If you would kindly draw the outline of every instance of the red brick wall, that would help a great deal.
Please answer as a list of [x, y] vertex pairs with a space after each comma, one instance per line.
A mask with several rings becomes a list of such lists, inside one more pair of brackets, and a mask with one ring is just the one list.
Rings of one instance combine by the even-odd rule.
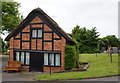
[[55, 32], [54, 34], [54, 38], [60, 38]]
[[34, 18], [31, 22], [32, 23], [43, 23], [43, 22], [38, 16]]
[[29, 72], [29, 66], [22, 66], [21, 71], [28, 72]]
[[15, 37], [16, 38], [20, 38], [20, 33]]
[[22, 42], [22, 49], [29, 49], [29, 42]]
[[[52, 67], [52, 70], [53, 72], [60, 71], [64, 70], [64, 49], [66, 45], [66, 40], [62, 37], [61, 36], [61, 40], [53, 40], [54, 44], [53, 46], [54, 46], [53, 52], [54, 51], [61, 51], [61, 67]], [[47, 33], [42, 34], [44, 35], [44, 39], [43, 40], [41, 39], [31, 39], [31, 49], [36, 49], [36, 41], [37, 43], [37, 48], [38, 50], [42, 50], [42, 42], [44, 40], [52, 40], [52, 33]], [[20, 48], [20, 40], [14, 40], [13, 36], [10, 40], [10, 60], [13, 60], [14, 56], [13, 57], [14, 53], [12, 52], [14, 52], [13, 48], [21, 49]], [[47, 50], [52, 51], [52, 42], [45, 42], [43, 43], [44, 45], [44, 50]], [[29, 49], [30, 42], [22, 42], [22, 49]], [[22, 34], [22, 40], [24, 41], [28, 41], [30, 38], [30, 34]], [[29, 23], [43, 23], [43, 21], [37, 17], [36, 17]], [[46, 31], [50, 31], [50, 32], [53, 30], [45, 24], [44, 23], [44, 27], [43, 30]], [[24, 32], [30, 32], [30, 25], [28, 25], [21, 31]], [[33, 29], [35, 27], [42, 27], [42, 24], [38, 24], [40, 25], [32, 25]], [[47, 72], [49, 72], [49, 67], [44, 67], [44, 71]], [[54, 33], [54, 38], [60, 38], [55, 32]], [[29, 66], [23, 66], [23, 70], [25, 69], [29, 69]], [[20, 38], [20, 33], [15, 37], [16, 38]]]
[[36, 49], [36, 39], [32, 39], [31, 42], [31, 49]]
[[38, 50], [42, 50], [42, 39], [37, 39], [37, 48]]
[[29, 40], [30, 38], [30, 34], [22, 34], [22, 40]]
[[44, 40], [52, 40], [52, 33], [44, 33]]
[[42, 24], [36, 24], [38, 25], [33, 25], [30, 27], [34, 28], [38, 27], [42, 27]]
[[[64, 50], [66, 45], [66, 41], [62, 36], [61, 40], [53, 40], [55, 41], [54, 44], [54, 50], [59, 51], [61, 51], [61, 67], [51, 67], [52, 72], [63, 71], [64, 69], [64, 54], [65, 56]], [[44, 67], [44, 72], [49, 72], [50, 70], [49, 71], [50, 67]]]
[[14, 40], [14, 48], [19, 49], [20, 49], [20, 40]]
[[44, 50], [50, 50], [51, 52], [52, 48], [52, 42], [44, 42]]
[[45, 23], [44, 25], [44, 31], [52, 31]]
[[14, 59], [14, 48], [13, 50], [14, 46], [14, 40], [13, 36], [10, 40], [10, 58], [9, 58], [12, 62]]
[[30, 26], [29, 25], [25, 27], [22, 31], [23, 32], [30, 32]]

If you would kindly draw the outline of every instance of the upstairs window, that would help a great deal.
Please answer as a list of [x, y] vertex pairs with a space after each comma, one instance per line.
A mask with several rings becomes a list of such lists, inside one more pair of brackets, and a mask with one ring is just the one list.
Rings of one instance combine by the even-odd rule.
[[32, 30], [32, 37], [37, 37], [37, 30]]
[[33, 29], [32, 32], [32, 38], [41, 38], [42, 36], [42, 30], [40, 29]]
[[38, 37], [42, 37], [42, 30], [38, 30]]

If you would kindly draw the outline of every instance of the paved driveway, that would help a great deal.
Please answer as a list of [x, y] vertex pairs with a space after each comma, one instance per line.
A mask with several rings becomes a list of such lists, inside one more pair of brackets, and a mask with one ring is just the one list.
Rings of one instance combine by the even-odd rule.
[[[1, 71], [0, 73], [2, 74], [2, 81], [35, 81], [32, 79], [36, 74], [40, 74], [42, 72], [19, 72], [15, 73], [17, 72], [12, 73], [4, 72]], [[6, 65], [7, 65], [8, 57], [9, 56], [5, 57], [7, 56], [3, 56], [4, 58], [2, 60], [2, 66], [0, 66], [0, 68], [1, 68]]]

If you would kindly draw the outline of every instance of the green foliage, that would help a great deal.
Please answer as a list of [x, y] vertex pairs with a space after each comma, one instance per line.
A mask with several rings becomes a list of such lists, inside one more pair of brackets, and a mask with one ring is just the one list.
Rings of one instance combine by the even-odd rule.
[[101, 41], [104, 43], [101, 43], [101, 46], [108, 47], [108, 46], [117, 47], [120, 45], [120, 43], [118, 39], [115, 35], [109, 35], [107, 36], [102, 38]]
[[7, 52], [9, 48], [9, 43], [3, 41], [3, 40], [0, 36], [0, 53], [7, 53]]
[[79, 44], [76, 40], [75, 48], [76, 52], [75, 56], [76, 64], [76, 68], [80, 68], [79, 59]]
[[119, 58], [117, 54], [113, 54], [113, 62], [111, 65], [110, 61], [110, 57], [106, 54], [101, 54], [103, 53], [99, 54], [98, 55], [100, 56], [96, 57], [96, 54], [80, 54], [82, 62], [87, 62], [91, 63], [91, 64], [87, 70], [88, 71], [81, 72], [83, 71], [76, 72], [60, 73], [53, 73], [52, 75], [48, 74], [42, 74], [35, 76], [35, 78], [33, 79], [40, 80], [51, 80], [66, 79], [76, 79], [80, 80], [84, 78], [98, 77], [101, 76], [117, 75], [119, 74], [118, 67], [119, 69], [118, 64], [119, 64], [118, 61], [119, 61], [118, 58]]
[[75, 68], [76, 56], [75, 58], [76, 52], [75, 46], [66, 46], [65, 49], [65, 69], [70, 69]]
[[72, 31], [72, 36], [75, 40], [76, 38], [76, 40], [79, 44], [78, 49], [79, 49], [79, 53], [94, 53], [96, 51], [98, 43], [98, 39], [99, 35], [97, 31], [95, 30], [97, 30], [96, 27], [95, 27], [90, 30], [84, 27], [85, 28], [80, 28], [80, 26], [76, 25], [78, 26], [74, 27], [74, 29]]
[[[20, 22], [23, 18], [21, 14], [20, 16], [20, 14], [18, 10], [18, 9], [20, 6], [20, 4], [16, 2], [2, 2], [2, 31], [8, 31], [9, 32], [13, 30]], [[3, 33], [2, 32], [2, 34], [3, 34]]]

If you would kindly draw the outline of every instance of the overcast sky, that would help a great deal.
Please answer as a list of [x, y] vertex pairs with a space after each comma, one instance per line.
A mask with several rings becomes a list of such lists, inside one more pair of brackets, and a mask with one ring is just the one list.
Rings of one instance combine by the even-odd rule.
[[44, 10], [50, 17], [54, 19], [63, 30], [68, 33], [71, 33], [71, 30], [77, 25], [79, 25], [81, 27], [85, 27], [89, 29], [91, 29], [93, 27], [97, 27], [97, 31], [100, 32], [100, 37], [103, 37], [109, 35], [114, 35], [118, 36], [118, 1], [120, 0], [13, 0], [21, 3], [21, 7], [19, 9], [21, 14], [23, 14], [24, 18], [34, 9], [39, 7], [40, 8]]

